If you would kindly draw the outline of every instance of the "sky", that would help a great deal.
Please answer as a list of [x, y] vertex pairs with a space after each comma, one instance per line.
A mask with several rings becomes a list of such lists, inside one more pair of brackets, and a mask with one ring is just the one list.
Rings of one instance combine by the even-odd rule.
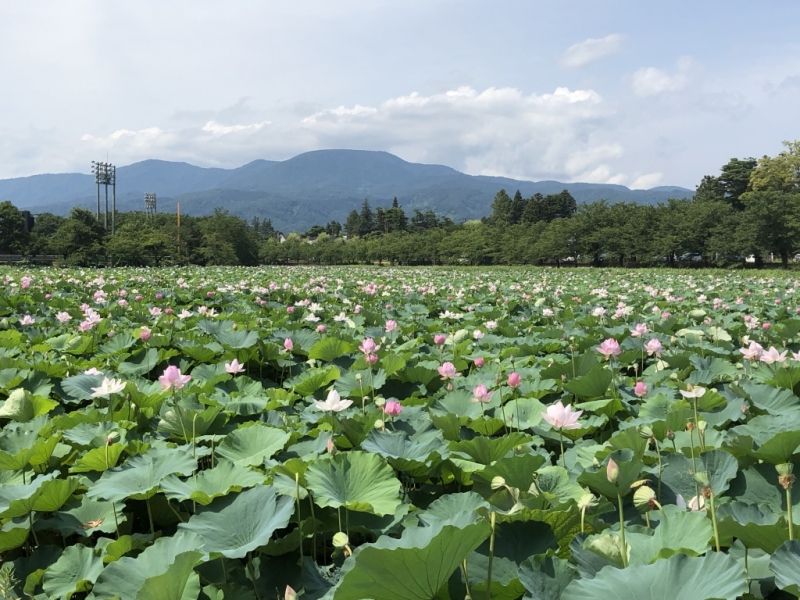
[[150, 158], [188, 162], [202, 166], [236, 167], [256, 159], [283, 160], [312, 149], [345, 148], [389, 151], [408, 161], [443, 164], [471, 174], [623, 184], [637, 189], [676, 184], [694, 189], [704, 174], [715, 174], [729, 158], [778, 154], [783, 140], [800, 139], [800, 4], [797, 0], [672, 2], [560, 0], [291, 0], [138, 0], [134, 2], [91, 0], [40, 0], [0, 3], [0, 178], [55, 172], [89, 172], [90, 160], [109, 160], [119, 166]]

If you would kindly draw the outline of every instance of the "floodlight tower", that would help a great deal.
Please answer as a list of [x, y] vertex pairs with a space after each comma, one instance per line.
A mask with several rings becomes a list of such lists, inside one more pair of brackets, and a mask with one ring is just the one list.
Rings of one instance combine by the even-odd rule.
[[157, 197], [156, 193], [145, 193], [144, 201], [145, 205], [146, 212], [148, 216], [154, 216], [157, 210]]
[[116, 168], [113, 164], [105, 162], [92, 161], [92, 172], [95, 176], [97, 188], [97, 211], [96, 216], [99, 222], [100, 216], [100, 186], [103, 185], [105, 189], [105, 201], [104, 228], [108, 231], [109, 225], [108, 186], [112, 185], [112, 208], [111, 225], [112, 235], [115, 231], [116, 197]]

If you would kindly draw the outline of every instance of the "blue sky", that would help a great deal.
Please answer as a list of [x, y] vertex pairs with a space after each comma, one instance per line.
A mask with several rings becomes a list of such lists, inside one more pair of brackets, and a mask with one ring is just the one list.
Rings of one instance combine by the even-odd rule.
[[0, 4], [0, 178], [44, 172], [87, 171], [89, 160], [107, 157], [120, 165], [147, 158], [182, 160], [205, 166], [237, 166], [257, 158], [284, 159], [306, 150], [341, 147], [388, 150], [410, 161], [443, 163], [467, 172], [524, 178], [618, 183], [634, 187], [661, 185], [695, 186], [705, 173], [715, 173], [728, 158], [778, 153], [783, 139], [800, 139], [800, 1], [778, 0], [762, 3], [737, 1], [655, 2], [390, 0], [228, 1], [195, 0], [118, 2], [46, 0]]

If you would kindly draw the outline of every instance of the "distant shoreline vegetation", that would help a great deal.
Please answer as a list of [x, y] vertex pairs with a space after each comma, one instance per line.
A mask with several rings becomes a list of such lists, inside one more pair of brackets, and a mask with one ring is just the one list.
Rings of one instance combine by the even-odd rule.
[[693, 199], [675, 199], [656, 205], [598, 202], [578, 205], [568, 191], [548, 195], [536, 194], [527, 198], [500, 190], [487, 206], [488, 217], [458, 224], [430, 210], [407, 215], [397, 198], [390, 207], [373, 209], [365, 199], [360, 211], [353, 210], [343, 224], [335, 221], [313, 226], [303, 234], [277, 232], [269, 221], [257, 217], [248, 222], [219, 208], [210, 216], [182, 216], [179, 232], [174, 214], [118, 213], [116, 233], [111, 236], [91, 211], [75, 207], [67, 218], [48, 213], [38, 214], [34, 222], [9, 202], [0, 202], [0, 255], [20, 257], [57, 256], [56, 264], [89, 266], [112, 265], [155, 266], [186, 263], [208, 265], [307, 264], [488, 265], [520, 264], [622, 266], [702, 266], [759, 265], [771, 258], [787, 267], [800, 249], [800, 141], [785, 142], [786, 150], [774, 157], [732, 159], [722, 167], [719, 175], [703, 177]]

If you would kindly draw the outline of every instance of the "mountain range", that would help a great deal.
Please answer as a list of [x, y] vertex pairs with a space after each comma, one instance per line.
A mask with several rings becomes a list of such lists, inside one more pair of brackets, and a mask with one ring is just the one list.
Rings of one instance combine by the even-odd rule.
[[[493, 197], [502, 188], [512, 195], [518, 189], [526, 198], [538, 192], [547, 195], [567, 189], [580, 204], [604, 199], [613, 202], [657, 203], [672, 198], [687, 198], [693, 196], [693, 190], [674, 186], [663, 186], [645, 190], [633, 190], [621, 185], [543, 181], [534, 182], [497, 177], [467, 175], [447, 166], [411, 163], [387, 152], [352, 150], [319, 150], [304, 153], [284, 161], [256, 160], [235, 169], [205, 168], [182, 162], [147, 160], [117, 168], [117, 207], [119, 211], [143, 210], [145, 192], [156, 192], [158, 199], [158, 210], [174, 212], [178, 201], [183, 214], [209, 214], [219, 207], [244, 218], [269, 218], [277, 229], [285, 231], [303, 231], [315, 224], [323, 224], [334, 219], [343, 222], [351, 210], [360, 208], [364, 199], [368, 199], [372, 207], [389, 206], [395, 196], [409, 216], [416, 210], [430, 210], [458, 221], [483, 217], [489, 213]], [[96, 188], [93, 174], [66, 173], [37, 175], [0, 180], [0, 201], [9, 200], [18, 208], [36, 213], [47, 212], [66, 215], [73, 206], [96, 208]]]

